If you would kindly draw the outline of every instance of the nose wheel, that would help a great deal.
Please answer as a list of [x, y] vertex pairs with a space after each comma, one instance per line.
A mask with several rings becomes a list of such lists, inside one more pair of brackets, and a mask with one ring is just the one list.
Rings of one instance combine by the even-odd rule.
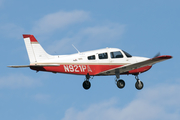
[[144, 85], [142, 81], [139, 80], [138, 75], [136, 75], [135, 78], [137, 81], [135, 84], [135, 86], [137, 90], [141, 90], [142, 89]]

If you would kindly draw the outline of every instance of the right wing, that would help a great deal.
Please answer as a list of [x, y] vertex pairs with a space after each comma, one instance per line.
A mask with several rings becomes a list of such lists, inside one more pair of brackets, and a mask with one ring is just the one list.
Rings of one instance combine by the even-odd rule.
[[164, 56], [160, 56], [153, 58], [143, 61], [131, 64], [126, 65], [119, 67], [108, 70], [101, 72], [98, 74], [96, 75], [102, 75], [110, 73], [110, 74], [114, 74], [118, 73], [122, 74], [120, 73], [125, 73], [131, 70], [132, 70], [140, 68], [147, 66], [151, 66], [156, 63], [166, 60], [172, 58], [172, 56], [166, 55], [162, 55]]

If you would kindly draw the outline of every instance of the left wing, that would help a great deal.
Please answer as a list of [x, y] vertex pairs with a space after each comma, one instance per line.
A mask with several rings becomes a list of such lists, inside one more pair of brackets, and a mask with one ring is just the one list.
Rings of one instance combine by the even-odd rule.
[[160, 56], [153, 58], [143, 61], [131, 64], [126, 65], [112, 69], [105, 71], [101, 72], [98, 74], [96, 75], [101, 75], [110, 73], [114, 73], [119, 72], [120, 74], [123, 73], [128, 72], [128, 71], [136, 69], [147, 66], [151, 66], [156, 63], [169, 59], [170, 59], [173, 57], [168, 55], [162, 55], [164, 56]]

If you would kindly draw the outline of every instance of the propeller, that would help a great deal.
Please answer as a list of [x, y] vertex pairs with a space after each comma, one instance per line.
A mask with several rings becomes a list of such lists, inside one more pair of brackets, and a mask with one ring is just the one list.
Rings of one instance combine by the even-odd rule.
[[154, 57], [154, 58], [160, 56], [160, 52], [158, 52]]

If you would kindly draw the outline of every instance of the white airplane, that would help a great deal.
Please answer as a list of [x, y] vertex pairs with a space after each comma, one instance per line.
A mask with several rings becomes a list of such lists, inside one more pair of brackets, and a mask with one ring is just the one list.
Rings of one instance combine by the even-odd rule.
[[132, 56], [128, 53], [120, 49], [114, 48], [108, 48], [90, 51], [84, 52], [79, 52], [75, 54], [67, 55], [49, 55], [42, 47], [38, 42], [34, 36], [32, 35], [25, 34], [23, 36], [30, 62], [30, 65], [10, 66], [7, 67], [17, 68], [30, 67], [30, 69], [37, 71], [43, 71], [57, 73], [63, 73], [81, 75], [85, 75], [86, 77], [85, 81], [83, 83], [83, 88], [87, 90], [91, 87], [91, 83], [89, 82], [90, 76], [99, 76], [114, 75], [116, 76], [116, 80], [115, 80], [118, 88], [122, 88], [125, 86], [125, 82], [121, 79], [120, 80], [120, 75], [125, 74], [130, 74], [134, 75], [137, 82], [135, 83], [135, 87], [139, 90], [140, 90], [144, 87], [143, 82], [139, 80], [138, 75], [148, 70], [156, 63], [172, 58], [172, 56], [166, 55], [160, 56], [158, 55], [153, 58], [139, 57]]

